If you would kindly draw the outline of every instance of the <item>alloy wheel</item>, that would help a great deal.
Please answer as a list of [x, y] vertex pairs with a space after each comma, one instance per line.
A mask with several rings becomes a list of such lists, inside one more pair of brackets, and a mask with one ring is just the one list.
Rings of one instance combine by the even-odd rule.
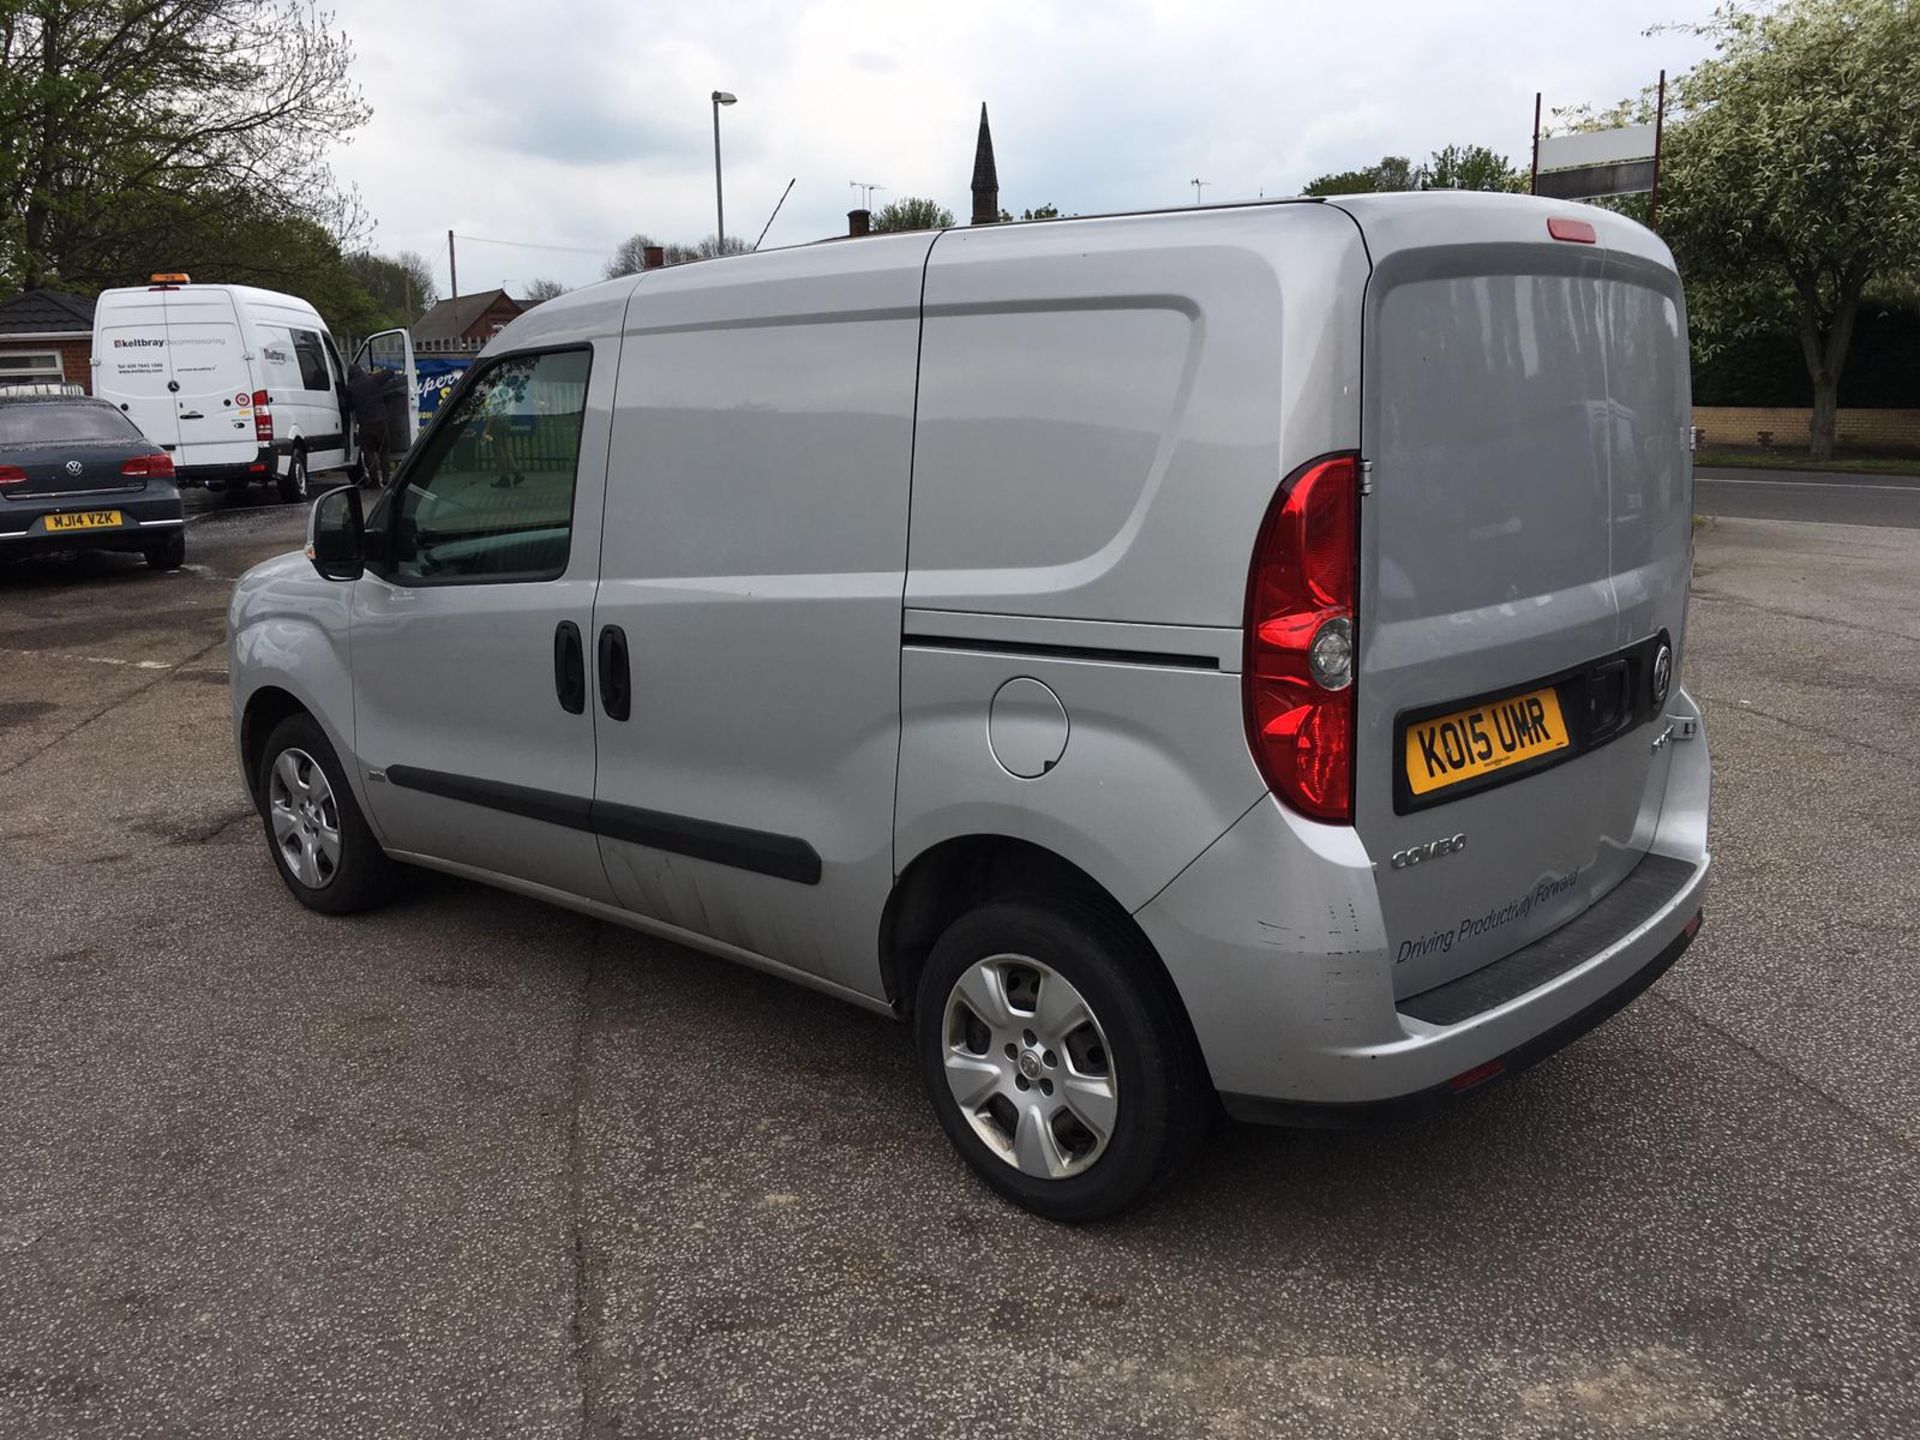
[[308, 889], [325, 888], [338, 872], [341, 856], [340, 816], [333, 792], [322, 768], [307, 752], [292, 747], [280, 752], [271, 770], [269, 789], [269, 813], [274, 841], [289, 872]]
[[1117, 1077], [1105, 1032], [1088, 1002], [1064, 976], [1030, 957], [1002, 954], [979, 961], [962, 973], [949, 994], [943, 1022], [945, 1078], [962, 1115], [991, 1152], [1023, 1173], [1041, 1179], [1060, 1179], [1086, 1172], [1105, 1151], [1119, 1114]]

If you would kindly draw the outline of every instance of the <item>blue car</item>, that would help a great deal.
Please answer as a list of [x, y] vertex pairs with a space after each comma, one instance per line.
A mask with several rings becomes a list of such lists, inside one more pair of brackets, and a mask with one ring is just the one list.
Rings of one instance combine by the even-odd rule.
[[171, 457], [151, 441], [111, 403], [81, 395], [0, 393], [0, 557], [12, 558], [37, 551], [91, 549], [139, 552], [158, 570], [178, 569], [186, 556], [184, 511]]

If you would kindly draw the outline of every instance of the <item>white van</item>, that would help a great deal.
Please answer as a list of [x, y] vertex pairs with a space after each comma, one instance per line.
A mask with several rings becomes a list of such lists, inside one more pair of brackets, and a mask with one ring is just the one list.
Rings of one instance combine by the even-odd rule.
[[[346, 370], [333, 337], [314, 307], [298, 297], [242, 285], [192, 284], [186, 275], [162, 274], [148, 286], [107, 290], [98, 299], [93, 340], [94, 392], [127, 413], [146, 436], [171, 454], [180, 483], [238, 494], [250, 483], [275, 480], [283, 500], [306, 500], [311, 472], [357, 467], [358, 455], [346, 400]], [[404, 329], [381, 332], [362, 344], [355, 363], [398, 369], [404, 374], [410, 397], [416, 390], [410, 335]], [[410, 400], [409, 435], [417, 425], [417, 398]]]
[[[1432, 192], [885, 235], [651, 271], [559, 297], [519, 317], [490, 343], [374, 505], [344, 486], [315, 502], [306, 547], [246, 574], [229, 609], [236, 744], [274, 862], [292, 895], [323, 913], [366, 908], [415, 865], [482, 880], [756, 966], [908, 1020], [933, 1111], [961, 1154], [1003, 1195], [1060, 1220], [1112, 1214], [1167, 1182], [1221, 1108], [1249, 1120], [1331, 1125], [1452, 1103], [1564, 1046], [1636, 997], [1687, 949], [1703, 913], [1710, 771], [1700, 712], [1680, 684], [1691, 560], [1690, 388], [1684, 297], [1666, 245], [1625, 216], [1527, 197]], [[722, 1031], [700, 1041], [726, 1065], [775, 1065]], [[825, 1124], [860, 1124], [858, 1095], [821, 1096]], [[715, 1112], [716, 1128], [749, 1137], [764, 1115]]]

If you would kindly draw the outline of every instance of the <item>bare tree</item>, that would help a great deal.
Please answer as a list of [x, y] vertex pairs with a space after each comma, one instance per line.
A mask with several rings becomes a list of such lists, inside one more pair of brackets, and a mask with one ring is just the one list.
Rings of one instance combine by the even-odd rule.
[[[645, 268], [645, 250], [658, 245], [662, 250], [664, 264], [670, 266], [718, 256], [722, 251], [716, 236], [710, 234], [694, 245], [660, 242], [644, 232], [638, 232], [621, 242], [603, 268], [604, 277], [610, 279], [639, 272]], [[736, 236], [728, 236], [725, 242], [724, 253], [730, 255], [750, 253], [752, 245]]]
[[566, 293], [569, 288], [557, 280], [547, 277], [538, 277], [528, 284], [525, 290], [525, 297], [530, 303], [538, 304], [558, 297]]

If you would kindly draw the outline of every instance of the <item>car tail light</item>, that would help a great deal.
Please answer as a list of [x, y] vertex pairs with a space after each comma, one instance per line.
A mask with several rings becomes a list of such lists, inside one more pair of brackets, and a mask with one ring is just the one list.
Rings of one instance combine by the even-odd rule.
[[175, 468], [173, 460], [165, 454], [154, 454], [133, 457], [125, 461], [120, 468], [122, 476], [153, 478], [166, 478], [174, 476]]
[[9, 465], [0, 465], [0, 486], [17, 484], [25, 482], [27, 477], [24, 471], [21, 467]]
[[274, 437], [269, 392], [265, 390], [253, 391], [252, 400], [256, 439], [257, 443], [264, 445], [272, 443]]
[[1270, 788], [1290, 807], [1317, 820], [1351, 824], [1355, 711], [1353, 702], [1358, 483], [1358, 457], [1339, 455], [1312, 462], [1283, 483], [1264, 520], [1254, 550], [1249, 581], [1243, 682], [1248, 737], [1254, 759]]

